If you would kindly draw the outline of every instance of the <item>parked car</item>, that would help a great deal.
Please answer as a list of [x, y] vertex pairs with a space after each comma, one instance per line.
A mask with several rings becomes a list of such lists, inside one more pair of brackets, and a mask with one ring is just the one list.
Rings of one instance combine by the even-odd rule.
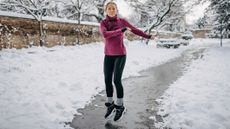
[[181, 39], [180, 40], [180, 44], [185, 46], [189, 45], [190, 40], [189, 42], [189, 40]]
[[156, 41], [157, 43], [156, 47], [159, 48], [159, 47], [172, 48], [178, 48], [180, 45], [180, 41], [179, 43], [177, 39], [159, 39]]
[[185, 32], [185, 33], [181, 35], [181, 38], [185, 40], [191, 40], [193, 37], [192, 32], [189, 31]]

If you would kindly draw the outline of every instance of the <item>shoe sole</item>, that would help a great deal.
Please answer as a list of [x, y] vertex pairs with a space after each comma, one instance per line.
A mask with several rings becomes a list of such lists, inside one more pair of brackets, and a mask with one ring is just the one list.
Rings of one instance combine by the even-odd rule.
[[122, 120], [120, 119], [122, 119], [124, 115], [127, 111], [126, 106], [123, 112], [121, 117], [119, 117], [121, 118], [113, 122], [118, 122]]
[[107, 120], [111, 118], [114, 114], [115, 110], [115, 108], [114, 108], [111, 113], [110, 115], [105, 118]]

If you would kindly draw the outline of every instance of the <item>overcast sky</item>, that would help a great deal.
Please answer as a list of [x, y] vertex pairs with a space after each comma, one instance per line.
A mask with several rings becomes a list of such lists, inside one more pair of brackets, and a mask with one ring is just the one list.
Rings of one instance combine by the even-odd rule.
[[115, 2], [118, 4], [118, 10], [121, 15], [125, 17], [128, 17], [132, 12], [133, 14], [133, 10], [132, 9], [125, 1], [121, 0], [119, 2]]
[[209, 6], [210, 2], [207, 2], [201, 5], [197, 5], [199, 6], [194, 7], [190, 13], [186, 15], [186, 21], [188, 24], [192, 24], [197, 21], [200, 17], [203, 17], [205, 10], [208, 6]]

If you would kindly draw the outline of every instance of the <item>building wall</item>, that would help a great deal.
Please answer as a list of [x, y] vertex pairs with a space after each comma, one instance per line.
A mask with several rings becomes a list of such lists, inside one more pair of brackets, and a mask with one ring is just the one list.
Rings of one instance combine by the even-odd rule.
[[192, 35], [193, 33], [194, 38], [208, 38], [207, 35], [212, 31], [209, 29], [198, 29], [196, 30], [192, 30]]

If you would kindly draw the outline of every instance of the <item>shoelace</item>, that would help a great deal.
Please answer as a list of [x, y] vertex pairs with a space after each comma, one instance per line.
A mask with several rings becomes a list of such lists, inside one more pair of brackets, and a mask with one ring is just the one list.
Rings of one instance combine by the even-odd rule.
[[115, 108], [114, 105], [110, 105], [109, 107], [108, 105], [107, 111], [110, 111], [114, 109]]
[[108, 107], [108, 110], [112, 110], [114, 108], [112, 104], [111, 106]]
[[116, 109], [116, 117], [121, 115], [122, 111], [121, 109]]

